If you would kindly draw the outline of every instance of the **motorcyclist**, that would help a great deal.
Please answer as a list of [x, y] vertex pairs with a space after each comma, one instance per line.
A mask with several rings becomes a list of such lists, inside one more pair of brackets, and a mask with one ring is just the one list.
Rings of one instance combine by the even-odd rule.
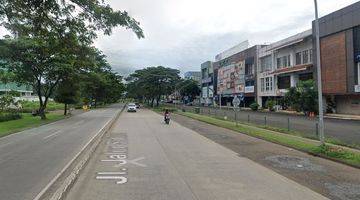
[[170, 114], [169, 110], [167, 109], [165, 109], [164, 117], [164, 121], [166, 121], [166, 119]]

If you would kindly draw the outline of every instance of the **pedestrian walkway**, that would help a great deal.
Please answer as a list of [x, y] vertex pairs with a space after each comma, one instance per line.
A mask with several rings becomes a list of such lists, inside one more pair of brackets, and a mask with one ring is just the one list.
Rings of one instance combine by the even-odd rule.
[[162, 123], [162, 116], [147, 110], [141, 110], [136, 113], [124, 113], [111, 131], [102, 142], [87, 166], [82, 173], [67, 197], [68, 200], [108, 200], [113, 199], [122, 200], [160, 200], [199, 199], [203, 200], [214, 199], [220, 200], [257, 199], [277, 200], [281, 199], [294, 200], [312, 199], [313, 200], [326, 198], [301, 185], [225, 148], [211, 141], [195, 132], [172, 121], [169, 126]]

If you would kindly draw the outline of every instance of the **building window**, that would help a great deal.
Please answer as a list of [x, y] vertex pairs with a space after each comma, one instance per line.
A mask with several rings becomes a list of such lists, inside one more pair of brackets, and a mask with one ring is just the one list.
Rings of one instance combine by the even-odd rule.
[[253, 75], [253, 65], [251, 64], [246, 64], [245, 67], [245, 75]]
[[309, 63], [309, 55], [308, 50], [304, 50], [306, 51], [303, 51], [303, 64], [305, 64]]
[[291, 65], [290, 60], [290, 55], [286, 55], [288, 56], [282, 56], [284, 57], [277, 58], [277, 68], [279, 69], [283, 68], [288, 67]]
[[246, 87], [253, 86], [255, 85], [255, 81], [253, 80], [249, 80], [251, 81], [246, 81], [245, 84]]
[[313, 52], [311, 48], [310, 50], [306, 50], [301, 52], [296, 53], [296, 65], [298, 65], [312, 63], [313, 57]]
[[299, 74], [299, 80], [302, 81], [312, 80], [313, 78], [313, 74], [311, 73], [308, 73], [304, 74]]
[[283, 77], [278, 77], [278, 89], [287, 89], [291, 87], [290, 76], [287, 76]]
[[300, 52], [299, 52], [297, 53], [296, 54], [296, 65], [301, 65], [302, 63], [302, 56]]
[[260, 71], [263, 72], [271, 70], [272, 66], [272, 58], [271, 56], [267, 56], [263, 58], [261, 58], [261, 60]]
[[261, 83], [261, 92], [264, 92], [265, 88], [265, 82], [264, 78], [262, 78], [260, 79]]
[[273, 89], [273, 78], [271, 77], [266, 77], [265, 80], [265, 89], [268, 93], [268, 91], [272, 91]]

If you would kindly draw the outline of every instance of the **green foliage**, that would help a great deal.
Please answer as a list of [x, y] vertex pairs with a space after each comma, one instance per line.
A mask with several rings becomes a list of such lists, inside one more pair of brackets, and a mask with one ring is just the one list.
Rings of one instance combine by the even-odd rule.
[[157, 67], [151, 67], [136, 71], [128, 77], [127, 92], [128, 92], [127, 97], [130, 98], [144, 99], [148, 101], [149, 104], [154, 105], [155, 99], [158, 106], [159, 102], [162, 95], [170, 95], [174, 90], [176, 85], [180, 79], [179, 74], [179, 70], [159, 66]]
[[21, 119], [22, 117], [23, 116], [19, 113], [15, 112], [16, 113], [12, 112], [10, 113], [0, 113], [0, 122], [10, 121], [13, 120]]
[[197, 96], [200, 95], [201, 91], [199, 87], [197, 82], [193, 80], [181, 80], [177, 85], [177, 90], [180, 92], [181, 96], [187, 96], [193, 99]]
[[8, 109], [12, 106], [16, 106], [18, 105], [13, 96], [9, 94], [5, 94], [7, 95], [0, 96], [0, 112], [3, 112]]
[[307, 81], [300, 81], [297, 87], [293, 87], [289, 89], [288, 93], [286, 93], [284, 98], [285, 100], [286, 105], [296, 110], [297, 111], [301, 111], [306, 113], [309, 112], [318, 112], [317, 93], [315, 86], [315, 82], [313, 80], [309, 80]]
[[[26, 101], [20, 101], [19, 103], [21, 106], [21, 110], [19, 110], [23, 113], [31, 113], [33, 111], [38, 109], [39, 104], [38, 102]], [[64, 108], [64, 105], [60, 103], [57, 103], [53, 101], [49, 101], [46, 108], [46, 111], [51, 111], [60, 110]]]
[[11, 32], [13, 36], [8, 36], [4, 39], [0, 41], [0, 58], [4, 61], [0, 64], [15, 75], [16, 82], [22, 84], [28, 84], [32, 85], [37, 95], [45, 99], [39, 98], [39, 112], [43, 120], [46, 119], [45, 112], [49, 98], [52, 97], [57, 85], [73, 75], [96, 70], [98, 64], [97, 60], [100, 54], [98, 50], [92, 47], [93, 43], [100, 31], [109, 36], [115, 27], [120, 26], [133, 30], [139, 38], [145, 37], [137, 21], [129, 16], [126, 11], [115, 11], [107, 4], [103, 1], [97, 0], [90, 1], [86, 0], [79, 0], [59, 1], [55, 0], [39, 1], [7, 0], [0, 0], [0, 17], [3, 21], [2, 25]]
[[275, 111], [275, 109], [276, 101], [275, 101], [271, 99], [267, 100], [267, 101], [265, 105], [267, 109], [268, 107], [269, 111]]
[[255, 102], [251, 104], [250, 105], [251, 110], [256, 111], [258, 110], [260, 105], [257, 103]]

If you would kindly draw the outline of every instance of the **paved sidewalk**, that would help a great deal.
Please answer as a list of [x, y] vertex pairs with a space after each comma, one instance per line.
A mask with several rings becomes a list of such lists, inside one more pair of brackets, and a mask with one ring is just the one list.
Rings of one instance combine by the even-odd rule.
[[289, 200], [318, 199], [327, 199], [321, 195], [244, 157], [240, 157], [234, 152], [211, 141], [191, 130], [173, 122], [168, 126], [162, 123], [162, 116], [147, 110], [141, 110], [137, 113], [124, 113], [116, 124], [101, 144], [66, 198], [70, 200], [108, 200], [112, 199], [121, 200], [153, 200], [204, 199], [234, 200], [241, 199], [261, 199], [274, 200], [285, 199]]
[[199, 134], [237, 153], [258, 163], [311, 189], [333, 200], [360, 200], [360, 169], [355, 168], [325, 159], [317, 157], [286, 147], [230, 130], [212, 125], [180, 115], [173, 115], [173, 119], [180, 124], [195, 131]]

